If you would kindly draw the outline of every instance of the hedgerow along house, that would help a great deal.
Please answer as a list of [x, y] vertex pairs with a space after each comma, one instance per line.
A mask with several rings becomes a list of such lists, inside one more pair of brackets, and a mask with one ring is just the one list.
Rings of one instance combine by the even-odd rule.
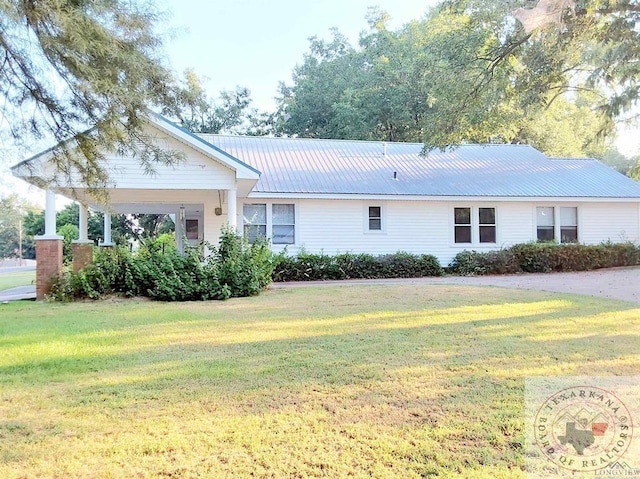
[[[227, 224], [252, 240], [259, 234], [270, 238], [274, 250], [334, 253], [345, 252], [380, 254], [402, 251], [433, 254], [445, 265], [461, 250], [491, 250], [525, 242], [549, 240], [595, 244], [605, 241], [640, 241], [640, 184], [593, 159], [553, 159], [525, 145], [463, 145], [450, 150], [421, 155], [422, 144], [193, 134], [158, 115], [150, 115], [146, 132], [159, 146], [183, 153], [185, 160], [174, 167], [157, 165], [155, 174], [147, 175], [135, 159], [110, 155], [107, 167], [111, 181], [108, 205], [98, 204], [81, 184], [58, 184], [47, 191], [45, 235], [37, 239], [37, 294], [40, 299], [46, 293], [49, 279], [61, 271], [62, 240], [56, 235], [55, 214], [56, 193], [80, 201], [80, 236], [74, 247], [74, 267], [79, 268], [91, 259], [91, 246], [87, 241], [87, 207], [106, 212], [103, 246], [111, 246], [110, 213], [167, 213], [175, 215], [178, 247], [183, 249], [183, 241], [217, 243], [222, 227]], [[46, 151], [12, 167], [13, 174], [36, 185], [55, 174]]]

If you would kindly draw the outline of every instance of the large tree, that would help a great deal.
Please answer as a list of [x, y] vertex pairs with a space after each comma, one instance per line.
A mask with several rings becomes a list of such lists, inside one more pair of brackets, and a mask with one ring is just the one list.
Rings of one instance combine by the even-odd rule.
[[422, 21], [414, 21], [395, 31], [387, 29], [388, 15], [374, 9], [369, 16], [370, 30], [361, 35], [358, 47], [353, 47], [336, 31], [331, 41], [312, 39], [310, 51], [293, 73], [293, 85], [281, 85], [278, 129], [280, 133], [299, 136], [425, 142], [429, 148], [465, 142], [508, 142], [529, 143], [551, 155], [570, 156], [603, 154], [605, 145], [601, 138], [594, 138], [594, 132], [610, 127], [608, 119], [593, 108], [596, 98], [593, 93], [580, 91], [571, 95], [536, 94], [526, 89], [520, 91], [516, 82], [519, 64], [501, 66], [495, 70], [491, 81], [485, 81], [487, 62], [477, 60], [500, 46], [500, 30], [466, 12], [439, 9]]
[[76, 170], [84, 183], [90, 186], [102, 186], [107, 178], [102, 163], [104, 151], [129, 152], [148, 170], [152, 170], [155, 162], [171, 162], [176, 160], [176, 154], [155, 147], [142, 133], [147, 107], [174, 110], [176, 98], [171, 72], [162, 62], [161, 40], [157, 33], [159, 16], [152, 2], [140, 0], [2, 0], [0, 4], [0, 95], [4, 98], [0, 106], [0, 125], [4, 133], [9, 135], [17, 146], [29, 148], [32, 142], [43, 139], [60, 143], [53, 158], [60, 172], [70, 174]]
[[193, 70], [187, 70], [184, 74], [184, 78], [178, 94], [175, 114], [182, 126], [196, 133], [263, 135], [271, 132], [271, 120], [270, 115], [252, 106], [251, 94], [248, 88], [238, 86], [233, 90], [224, 90], [220, 92], [218, 99], [213, 99], [209, 96], [202, 83], [202, 79], [197, 76]]
[[485, 43], [461, 58], [458, 67], [452, 70], [452, 75], [466, 75], [460, 98], [451, 108], [425, 127], [425, 141], [428, 148], [442, 146], [462, 139], [460, 134], [470, 122], [481, 122], [501, 112], [504, 101], [494, 101], [493, 92], [502, 85], [509, 86], [503, 90], [503, 99], [517, 106], [517, 111], [528, 111], [549, 107], [556, 99], [587, 90], [592, 97], [591, 109], [602, 115], [602, 122], [594, 132], [604, 136], [614, 131], [614, 120], [632, 111], [638, 100], [640, 67], [640, 33], [638, 26], [640, 7], [636, 0], [541, 0], [537, 1], [515, 0], [446, 0], [432, 15], [450, 20], [463, 19], [466, 27], [458, 30], [459, 35], [482, 34], [486, 39]]

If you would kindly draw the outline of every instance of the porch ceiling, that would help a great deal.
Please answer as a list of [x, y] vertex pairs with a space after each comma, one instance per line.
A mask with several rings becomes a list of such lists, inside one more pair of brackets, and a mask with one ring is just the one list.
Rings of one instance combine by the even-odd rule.
[[208, 207], [222, 207], [226, 202], [226, 192], [222, 190], [160, 190], [116, 189], [108, 190], [107, 204], [103, 204], [83, 189], [69, 189], [61, 188], [54, 191], [64, 196], [75, 199], [88, 205], [91, 209], [99, 211], [109, 211], [113, 213], [130, 214], [164, 214], [177, 213], [182, 205], [188, 215], [196, 215], [202, 213], [205, 204], [211, 205]]
[[[146, 203], [120, 203], [118, 204], [112, 204], [110, 210], [112, 213], [125, 214], [174, 214], [178, 212], [181, 207], [184, 207], [186, 215], [198, 215], [203, 212], [204, 204], [187, 204], [165, 203], [150, 204]], [[95, 209], [100, 209], [100, 207], [91, 206]]]

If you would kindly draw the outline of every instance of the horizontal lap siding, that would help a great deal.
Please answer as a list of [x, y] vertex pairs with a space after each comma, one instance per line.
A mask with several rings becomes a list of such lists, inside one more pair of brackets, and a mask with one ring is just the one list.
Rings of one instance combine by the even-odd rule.
[[205, 189], [227, 189], [235, 187], [235, 172], [185, 144], [153, 129], [149, 133], [157, 144], [167, 150], [178, 151], [185, 155], [184, 160], [172, 166], [153, 164], [154, 174], [146, 174], [136, 158], [109, 157], [108, 170], [111, 180], [120, 188], [126, 188], [139, 189], [143, 188], [166, 189], [182, 189], [186, 188]]
[[610, 203], [608, 204], [584, 204], [579, 207], [579, 229], [580, 241], [587, 244], [596, 244], [604, 241], [619, 242], [625, 241], [640, 242], [640, 220], [639, 205], [631, 203]]
[[[417, 253], [438, 250], [447, 247], [447, 233], [439, 226], [447, 214], [442, 204], [421, 202], [375, 201], [305, 200], [300, 202], [300, 221], [299, 228], [301, 244], [306, 250], [313, 252], [323, 251], [330, 254], [345, 252], [380, 254], [402, 251]], [[382, 206], [383, 232], [367, 232], [368, 206]]]
[[[435, 255], [443, 265], [447, 265], [457, 253], [466, 250], [488, 251], [536, 240], [536, 206], [569, 206], [569, 203], [517, 202], [461, 202], [427, 201], [321, 200], [301, 199], [263, 200], [252, 198], [237, 200], [240, 212], [243, 203], [295, 203], [297, 212], [296, 244], [286, 247], [289, 254], [295, 254], [303, 247], [307, 252], [333, 254], [344, 252], [382, 254], [404, 251], [412, 253], [426, 253]], [[579, 226], [582, 243], [597, 243], [608, 240], [615, 241], [628, 240], [639, 241], [640, 212], [637, 204], [595, 203], [577, 203], [570, 203], [579, 207]], [[497, 245], [457, 245], [453, 243], [453, 208], [474, 206], [474, 214], [481, 207], [495, 207], [497, 214]], [[382, 206], [383, 233], [366, 232], [368, 206]], [[282, 246], [274, 245], [274, 249], [281, 250]]]
[[535, 207], [533, 203], [499, 203], [494, 205], [498, 210], [499, 245], [503, 247], [508, 247], [515, 244], [530, 242], [536, 240], [535, 211]]

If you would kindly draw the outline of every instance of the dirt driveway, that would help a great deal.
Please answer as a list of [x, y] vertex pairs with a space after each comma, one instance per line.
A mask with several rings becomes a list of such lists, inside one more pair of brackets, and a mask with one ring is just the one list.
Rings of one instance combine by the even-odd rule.
[[640, 303], [640, 267], [622, 267], [583, 272], [489, 276], [471, 277], [461, 277], [455, 276], [436, 278], [393, 279], [379, 280], [361, 280], [306, 282], [274, 283], [271, 288], [315, 286], [320, 285], [393, 284], [455, 284], [479, 286], [495, 286], [509, 288], [539, 290], [566, 293], [580, 294], [598, 297], [610, 298]]

